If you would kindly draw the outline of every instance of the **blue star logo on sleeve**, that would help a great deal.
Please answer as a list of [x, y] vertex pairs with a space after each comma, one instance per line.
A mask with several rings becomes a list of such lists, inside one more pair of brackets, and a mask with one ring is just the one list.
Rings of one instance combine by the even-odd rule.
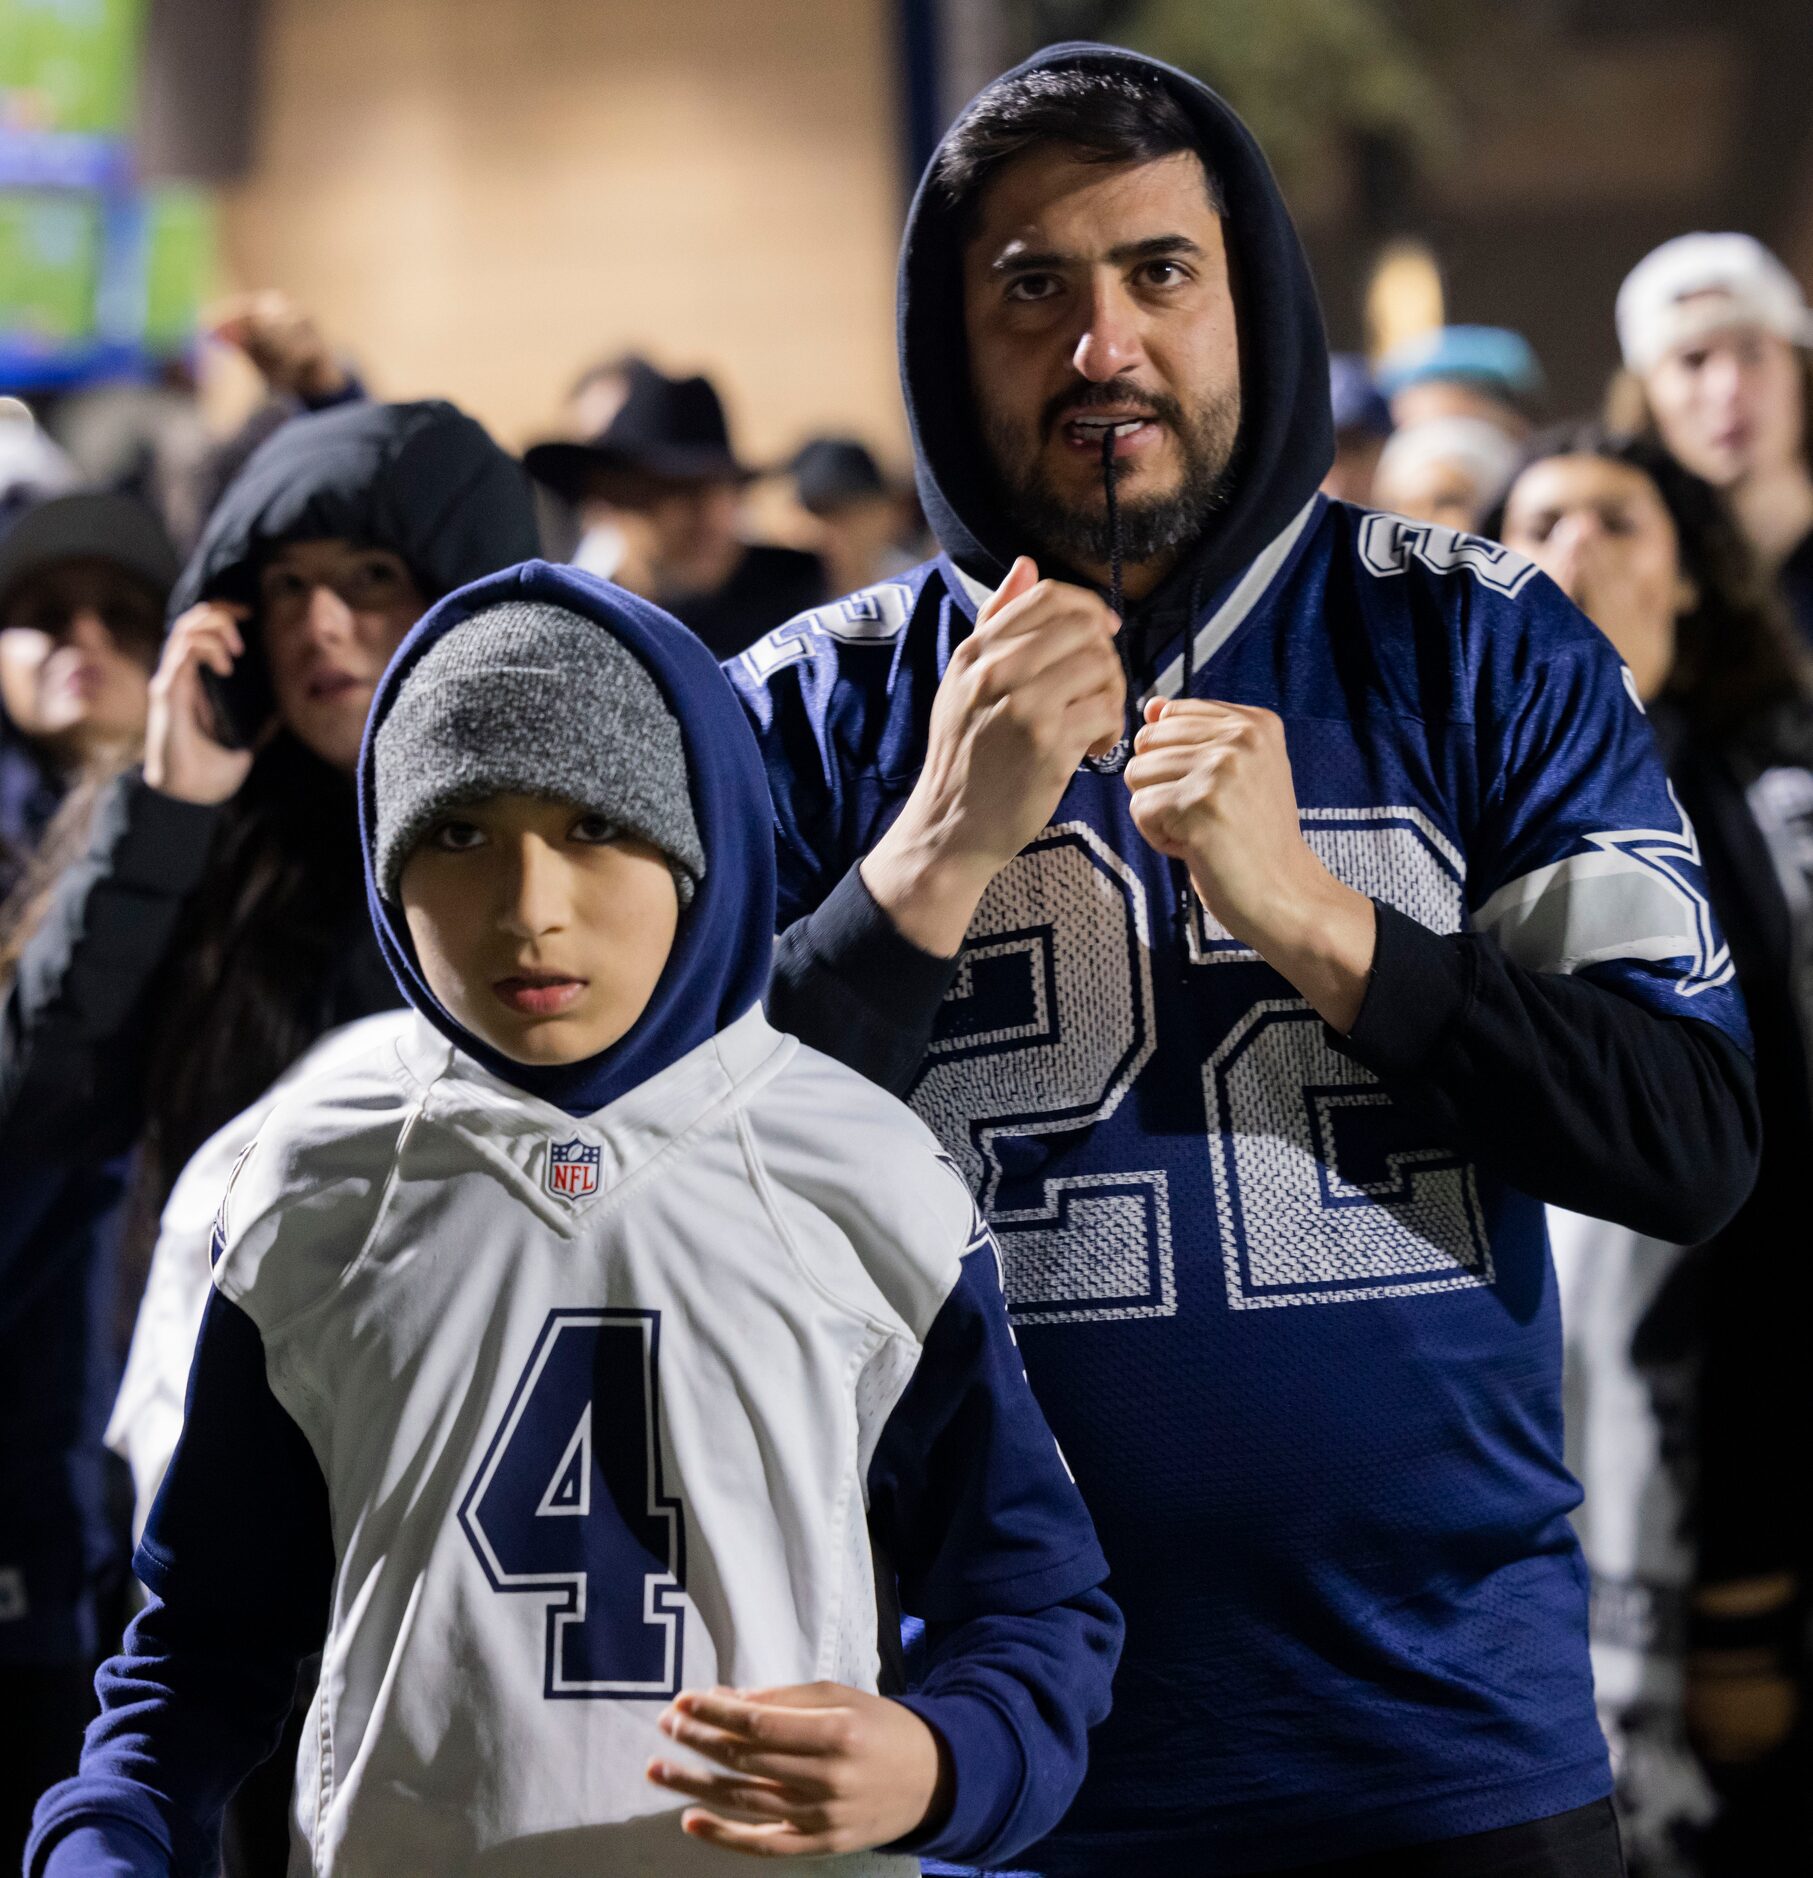
[[1696, 835], [1671, 786], [1668, 793], [1680, 819], [1679, 830], [1633, 829], [1592, 834], [1587, 838], [1599, 851], [1622, 856], [1663, 881], [1671, 897], [1681, 906], [1692, 937], [1688, 970], [1675, 987], [1681, 996], [1690, 997], [1730, 982], [1735, 974], [1728, 947], [1718, 936], [1712, 910], [1703, 887], [1703, 862]]

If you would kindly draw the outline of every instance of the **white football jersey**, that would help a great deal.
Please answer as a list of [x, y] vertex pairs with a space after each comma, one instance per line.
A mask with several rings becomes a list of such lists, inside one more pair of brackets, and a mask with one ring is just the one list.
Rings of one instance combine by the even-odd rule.
[[186, 1390], [198, 1332], [210, 1284], [210, 1243], [221, 1199], [233, 1169], [278, 1100], [311, 1077], [369, 1055], [379, 1043], [410, 1021], [410, 1013], [400, 1009], [363, 1018], [325, 1033], [252, 1104], [217, 1130], [187, 1161], [163, 1209], [121, 1381], [103, 1440], [128, 1465], [134, 1484], [133, 1533], [140, 1535], [181, 1431]]
[[[996, 1260], [968, 1193], [928, 1132], [900, 1104], [750, 1013], [603, 1111], [580, 1121], [492, 1076], [412, 1015], [358, 1064], [311, 1077], [280, 1102], [236, 1170], [222, 1210], [214, 1286], [257, 1325], [271, 1391], [304, 1434], [326, 1481], [336, 1567], [320, 1680], [296, 1780], [292, 1875], [724, 1873], [747, 1864], [681, 1834], [679, 1799], [645, 1780], [648, 1759], [677, 1752], [653, 1724], [680, 1688], [836, 1681], [875, 1691], [879, 1671], [876, 1573], [865, 1509], [870, 1459], [968, 1254]], [[870, 1854], [809, 1864], [814, 1872], [916, 1872], [916, 1859]]]

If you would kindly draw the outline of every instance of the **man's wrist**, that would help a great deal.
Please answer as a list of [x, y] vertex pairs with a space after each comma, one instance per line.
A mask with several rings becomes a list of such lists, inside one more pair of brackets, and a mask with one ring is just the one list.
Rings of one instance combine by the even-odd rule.
[[1377, 916], [1372, 900], [1329, 875], [1299, 902], [1279, 909], [1278, 916], [1248, 940], [1255, 951], [1285, 977], [1336, 1033], [1347, 1035], [1359, 1016], [1377, 951]]
[[906, 823], [903, 815], [860, 862], [861, 878], [869, 893], [904, 938], [923, 951], [944, 958], [954, 957], [961, 949], [980, 899], [999, 869], [992, 861], [951, 851], [934, 836], [921, 833]]

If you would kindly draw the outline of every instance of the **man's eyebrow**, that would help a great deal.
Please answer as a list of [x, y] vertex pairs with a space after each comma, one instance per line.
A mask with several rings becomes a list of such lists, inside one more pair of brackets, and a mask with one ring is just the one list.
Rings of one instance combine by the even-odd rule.
[[1201, 258], [1205, 252], [1200, 245], [1183, 234], [1165, 234], [1119, 245], [1109, 251], [1108, 259], [1116, 264], [1172, 256], [1183, 256], [1189, 258]]
[[1057, 250], [1038, 251], [1012, 246], [989, 263], [990, 273], [1001, 274], [1056, 269], [1073, 262], [1077, 257]]
[[[1164, 234], [1118, 245], [1108, 251], [1106, 258], [1115, 265], [1166, 257], [1202, 258], [1205, 252], [1198, 243], [1183, 234]], [[1011, 248], [990, 263], [990, 272], [999, 275], [1058, 269], [1075, 263], [1080, 257], [1062, 251]]]

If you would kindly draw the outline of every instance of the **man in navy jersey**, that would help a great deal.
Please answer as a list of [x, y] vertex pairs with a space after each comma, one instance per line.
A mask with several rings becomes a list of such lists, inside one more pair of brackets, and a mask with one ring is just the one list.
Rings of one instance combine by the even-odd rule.
[[984, 91], [945, 139], [914, 206], [901, 270], [901, 363], [937, 560], [779, 629], [729, 666], [762, 740], [776, 809], [783, 926], [771, 1009], [777, 1021], [907, 1093], [971, 1182], [999, 1240], [1028, 1373], [1096, 1518], [1129, 1629], [1114, 1705], [1073, 1810], [1019, 1865], [1050, 1878], [1113, 1872], [1607, 1878], [1621, 1869], [1586, 1649], [1585, 1576], [1566, 1515], [1579, 1496], [1561, 1461], [1559, 1332], [1542, 1201], [1688, 1242], [1715, 1230], [1748, 1190], [1757, 1139], [1745, 1022], [1685, 824], [1616, 653], [1531, 565], [1492, 543], [1320, 497], [1331, 451], [1325, 343], [1304, 256], [1261, 154], [1226, 105], [1184, 75], [1113, 48], [1050, 49]]

